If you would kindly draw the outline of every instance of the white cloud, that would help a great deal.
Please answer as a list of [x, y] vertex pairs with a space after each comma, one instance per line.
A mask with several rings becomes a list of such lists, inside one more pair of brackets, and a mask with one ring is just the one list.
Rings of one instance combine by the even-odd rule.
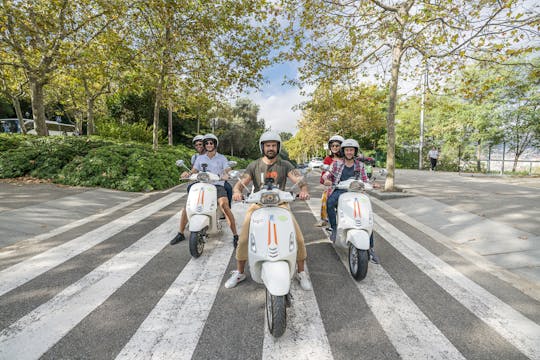
[[290, 88], [283, 92], [265, 96], [264, 93], [249, 94], [249, 98], [260, 106], [259, 117], [265, 120], [266, 126], [277, 132], [289, 132], [294, 134], [298, 131], [297, 127], [297, 123], [301, 116], [301, 110], [293, 110], [294, 106], [298, 105], [307, 99], [306, 97], [301, 95], [299, 89], [295, 88]]

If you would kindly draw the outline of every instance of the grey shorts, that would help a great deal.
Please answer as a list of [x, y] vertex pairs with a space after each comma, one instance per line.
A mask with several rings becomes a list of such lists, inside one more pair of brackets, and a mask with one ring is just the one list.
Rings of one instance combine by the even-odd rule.
[[224, 186], [219, 185], [215, 185], [217, 190], [217, 197], [218, 199], [223, 197], [227, 197], [227, 192], [224, 187]]

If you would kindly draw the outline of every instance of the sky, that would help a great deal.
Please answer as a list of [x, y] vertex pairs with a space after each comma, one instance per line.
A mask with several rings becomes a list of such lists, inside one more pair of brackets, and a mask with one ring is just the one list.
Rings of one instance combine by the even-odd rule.
[[291, 109], [309, 98], [301, 95], [299, 88], [287, 84], [283, 84], [285, 77], [292, 78], [297, 78], [297, 66], [292, 63], [286, 63], [284, 64], [277, 64], [269, 68], [263, 72], [266, 82], [260, 87], [260, 91], [252, 91], [246, 95], [260, 107], [259, 114], [259, 118], [265, 120], [266, 126], [277, 132], [288, 132], [294, 135], [298, 130], [296, 127], [297, 123], [301, 116], [301, 111]]

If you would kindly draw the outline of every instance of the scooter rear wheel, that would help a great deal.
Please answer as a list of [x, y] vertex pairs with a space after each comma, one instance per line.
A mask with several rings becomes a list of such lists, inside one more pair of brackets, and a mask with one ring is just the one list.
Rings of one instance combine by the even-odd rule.
[[276, 338], [281, 337], [286, 329], [286, 296], [276, 296], [272, 295], [267, 289], [266, 291], [266, 315], [269, 332]]
[[369, 260], [369, 254], [368, 250], [362, 250], [358, 249], [353, 245], [349, 243], [349, 266], [350, 272], [354, 279], [358, 281], [362, 280], [366, 277], [368, 268]]
[[204, 248], [205, 242], [204, 243], [205, 232], [203, 231], [199, 231], [197, 232], [191, 232], [189, 242], [189, 247], [190, 253], [194, 258], [198, 258], [202, 253]]

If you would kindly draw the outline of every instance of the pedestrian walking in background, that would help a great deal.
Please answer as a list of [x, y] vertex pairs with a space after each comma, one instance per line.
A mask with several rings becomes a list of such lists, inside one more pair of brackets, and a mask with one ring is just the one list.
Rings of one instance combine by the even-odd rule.
[[431, 150], [428, 153], [428, 157], [430, 161], [430, 171], [434, 171], [436, 167], [439, 155], [439, 151], [437, 150], [435, 146], [433, 146]]

